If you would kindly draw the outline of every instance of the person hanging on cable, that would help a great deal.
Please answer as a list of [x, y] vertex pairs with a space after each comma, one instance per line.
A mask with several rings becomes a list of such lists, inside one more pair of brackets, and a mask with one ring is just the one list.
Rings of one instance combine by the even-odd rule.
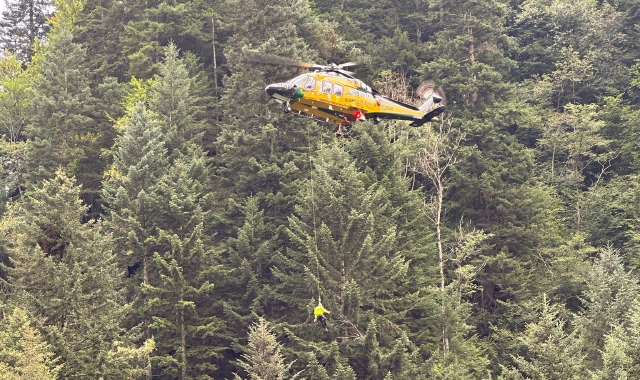
[[325, 331], [328, 331], [327, 326], [327, 321], [326, 323], [327, 318], [324, 315], [324, 313], [330, 314], [330, 311], [326, 310], [322, 305], [320, 298], [319, 299], [318, 306], [315, 307], [314, 312], [314, 322], [315, 324], [319, 320], [321, 324]]

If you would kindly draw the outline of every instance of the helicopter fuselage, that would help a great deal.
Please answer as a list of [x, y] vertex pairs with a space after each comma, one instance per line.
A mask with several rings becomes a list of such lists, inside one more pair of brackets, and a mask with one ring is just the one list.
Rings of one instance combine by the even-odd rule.
[[270, 84], [265, 89], [268, 95], [284, 105], [285, 112], [290, 111], [305, 115], [311, 116], [317, 119], [342, 125], [365, 119], [377, 121], [381, 119], [395, 119], [412, 121], [411, 125], [418, 126], [430, 121], [444, 111], [444, 105], [440, 104], [441, 98], [433, 96], [431, 100], [427, 99], [422, 106], [417, 107], [390, 99], [378, 93], [359, 79], [339, 72], [331, 71], [318, 71], [301, 75], [286, 82]]

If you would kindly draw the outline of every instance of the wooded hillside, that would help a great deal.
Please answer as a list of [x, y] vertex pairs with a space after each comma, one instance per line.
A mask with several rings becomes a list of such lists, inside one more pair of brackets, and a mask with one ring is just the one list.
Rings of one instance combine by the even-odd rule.
[[[378, 379], [383, 380], [458, 379], [640, 379], [640, 27], [640, 2], [579, 0], [372, 0], [52, 0], [6, 0], [0, 29], [0, 160], [0, 379]], [[359, 61], [354, 75], [391, 97], [410, 99], [416, 86], [428, 78], [446, 90], [447, 110], [438, 121], [414, 128], [402, 121], [356, 123], [348, 137], [334, 134], [335, 126], [285, 113], [264, 91], [266, 85], [298, 76], [303, 69], [248, 61], [247, 51], [323, 64]], [[312, 321], [319, 297], [328, 311], [328, 332]]]

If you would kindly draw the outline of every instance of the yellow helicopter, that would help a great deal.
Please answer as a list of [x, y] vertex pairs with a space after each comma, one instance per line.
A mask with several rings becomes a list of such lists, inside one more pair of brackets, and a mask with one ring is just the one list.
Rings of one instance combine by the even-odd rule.
[[310, 116], [318, 120], [338, 124], [340, 130], [345, 126], [357, 121], [371, 120], [377, 123], [383, 119], [408, 120], [411, 126], [419, 126], [433, 120], [445, 110], [444, 93], [441, 89], [435, 89], [433, 82], [425, 81], [419, 86], [416, 93], [424, 102], [418, 107], [388, 98], [353, 76], [353, 72], [344, 69], [358, 64], [354, 62], [339, 64], [320, 65], [296, 61], [280, 57], [261, 57], [260, 62], [290, 65], [306, 68], [312, 72], [300, 75], [286, 82], [270, 84], [265, 89], [267, 94], [283, 105], [285, 113], [292, 112], [305, 116]]

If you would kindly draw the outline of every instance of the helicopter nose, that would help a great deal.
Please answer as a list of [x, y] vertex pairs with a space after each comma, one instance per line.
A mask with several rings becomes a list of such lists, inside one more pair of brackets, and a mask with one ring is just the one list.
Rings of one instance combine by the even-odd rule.
[[284, 100], [292, 98], [295, 93], [295, 89], [293, 89], [291, 85], [287, 83], [274, 83], [276, 84], [271, 84], [266, 87], [265, 90], [268, 95], [274, 98]]

